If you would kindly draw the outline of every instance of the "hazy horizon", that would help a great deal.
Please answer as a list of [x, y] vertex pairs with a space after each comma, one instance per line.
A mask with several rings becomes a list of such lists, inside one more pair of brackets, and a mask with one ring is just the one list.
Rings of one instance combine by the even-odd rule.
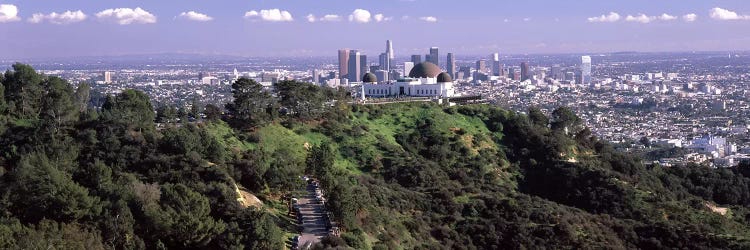
[[321, 3], [304, 3], [288, 0], [270, 2], [262, 1], [227, 1], [217, 4], [209, 2], [143, 1], [121, 1], [91, 2], [79, 0], [48, 2], [28, 2], [17, 0], [0, 0], [0, 33], [9, 35], [0, 37], [0, 59], [58, 58], [172, 53], [256, 57], [335, 56], [336, 50], [342, 48], [358, 49], [374, 57], [385, 48], [385, 39], [393, 40], [396, 55], [425, 54], [431, 46], [441, 47], [441, 53], [453, 52], [459, 55], [484, 55], [495, 52], [503, 54], [537, 54], [612, 53], [620, 51], [653, 52], [730, 51], [750, 51], [750, 2], [729, 0], [692, 2], [672, 0], [656, 2], [641, 0], [614, 3], [589, 0], [570, 2], [533, 0], [529, 1], [467, 1], [457, 5], [454, 1], [392, 0], [381, 2], [355, 2], [338, 0]]

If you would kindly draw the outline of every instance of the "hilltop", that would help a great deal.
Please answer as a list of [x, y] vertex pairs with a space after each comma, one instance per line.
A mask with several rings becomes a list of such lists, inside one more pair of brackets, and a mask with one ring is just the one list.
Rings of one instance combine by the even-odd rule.
[[[299, 177], [306, 174], [316, 177], [326, 192], [327, 206], [342, 229], [341, 237], [326, 237], [316, 248], [395, 249], [619, 248], [750, 248], [750, 166], [743, 164], [733, 169], [713, 169], [700, 166], [664, 167], [643, 164], [637, 159], [614, 150], [608, 143], [596, 139], [571, 110], [560, 107], [548, 116], [534, 108], [523, 114], [488, 105], [448, 107], [432, 103], [405, 103], [381, 105], [351, 105], [344, 90], [329, 89], [292, 81], [278, 82], [274, 96], [262, 90], [260, 85], [244, 77], [233, 84], [234, 102], [229, 104], [223, 117], [214, 105], [183, 114], [156, 112], [147, 95], [132, 89], [106, 98], [101, 107], [91, 107], [86, 84], [75, 89], [62, 79], [40, 75], [27, 65], [17, 64], [0, 79], [0, 214], [0, 248], [62, 248], [283, 249], [298, 230], [284, 202], [306, 185]], [[237, 199], [258, 196], [251, 207]]]

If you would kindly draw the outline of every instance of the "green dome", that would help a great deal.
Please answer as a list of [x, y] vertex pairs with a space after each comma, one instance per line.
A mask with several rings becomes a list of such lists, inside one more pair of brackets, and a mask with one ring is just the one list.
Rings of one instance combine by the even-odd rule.
[[378, 82], [376, 75], [372, 73], [369, 72], [363, 75], [362, 82], [370, 83], [374, 83]]

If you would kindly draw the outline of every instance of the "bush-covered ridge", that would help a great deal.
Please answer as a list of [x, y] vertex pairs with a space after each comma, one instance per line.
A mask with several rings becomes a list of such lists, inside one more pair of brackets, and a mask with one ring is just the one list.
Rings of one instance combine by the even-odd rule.
[[[548, 117], [535, 108], [522, 115], [486, 105], [445, 107], [430, 103], [398, 104], [370, 106], [348, 105], [345, 92], [292, 81], [279, 82], [275, 95], [266, 94], [253, 80], [241, 79], [233, 85], [236, 100], [227, 106], [228, 113], [223, 118], [212, 105], [177, 114], [172, 107], [153, 108], [147, 95], [131, 89], [105, 99], [100, 110], [89, 107], [89, 89], [84, 83], [75, 89], [62, 79], [40, 75], [27, 65], [17, 64], [0, 79], [0, 248], [66, 248], [281, 249], [296, 229], [289, 217], [282, 199], [303, 187], [298, 175], [314, 174], [327, 192], [328, 206], [344, 231], [341, 237], [326, 238], [318, 247], [347, 247], [359, 249], [455, 249], [558, 248], [750, 248], [750, 166], [744, 165], [731, 169], [711, 169], [700, 166], [672, 167], [646, 166], [593, 137], [569, 109], [559, 108]], [[243, 208], [237, 201], [235, 183], [246, 188], [264, 200], [263, 208]], [[164, 123], [157, 130], [155, 120]], [[197, 123], [177, 122], [196, 119]]]

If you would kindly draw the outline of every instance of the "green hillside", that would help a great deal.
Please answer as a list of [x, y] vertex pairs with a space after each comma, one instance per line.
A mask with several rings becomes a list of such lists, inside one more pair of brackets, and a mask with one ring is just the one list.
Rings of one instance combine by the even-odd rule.
[[[131, 89], [106, 98], [102, 107], [90, 107], [86, 84], [74, 88], [60, 78], [39, 75], [29, 65], [17, 64], [0, 79], [0, 249], [281, 249], [290, 247], [289, 237], [297, 233], [296, 221], [288, 215], [285, 197], [298, 194], [305, 184], [299, 177], [306, 174], [317, 177], [326, 191], [327, 206], [342, 229], [342, 237], [327, 237], [314, 248], [365, 249], [620, 249], [627, 248], [750, 249], [750, 164], [728, 169], [713, 169], [702, 166], [663, 167], [643, 164], [639, 160], [614, 150], [608, 143], [598, 140], [569, 109], [561, 107], [548, 116], [533, 108], [524, 115], [488, 105], [448, 107], [432, 103], [409, 103], [378, 105], [349, 105], [346, 92], [293, 81], [278, 82], [274, 96], [262, 90], [261, 85], [243, 77], [232, 85], [235, 101], [227, 105], [225, 116], [212, 115], [195, 123], [179, 122], [154, 108], [146, 94]], [[248, 190], [264, 203], [257, 207], [244, 205], [237, 200], [249, 198], [237, 189]], [[171, 121], [157, 125], [154, 120]]]

